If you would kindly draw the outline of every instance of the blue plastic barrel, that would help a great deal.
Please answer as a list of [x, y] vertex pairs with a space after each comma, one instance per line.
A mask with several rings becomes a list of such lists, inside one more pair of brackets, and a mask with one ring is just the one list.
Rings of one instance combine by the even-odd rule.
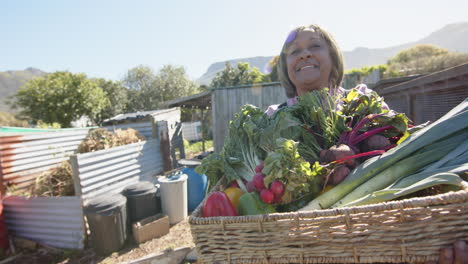
[[182, 171], [183, 173], [188, 175], [187, 195], [188, 203], [188, 209], [190, 212], [194, 210], [201, 203], [205, 196], [207, 185], [207, 176], [203, 174], [204, 175], [197, 174], [194, 170], [194, 168], [183, 168]]

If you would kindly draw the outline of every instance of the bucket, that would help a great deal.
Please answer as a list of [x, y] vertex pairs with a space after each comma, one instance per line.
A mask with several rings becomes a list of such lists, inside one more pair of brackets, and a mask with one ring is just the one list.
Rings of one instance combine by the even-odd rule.
[[157, 189], [152, 182], [146, 181], [142, 181], [128, 186], [124, 189], [122, 193], [127, 199], [127, 207], [128, 217], [130, 224], [132, 224], [143, 219], [160, 213], [160, 204], [157, 203], [157, 196], [156, 198]]
[[194, 168], [184, 168], [180, 171], [188, 175], [188, 191], [187, 189], [188, 196], [188, 208], [189, 212], [193, 211], [200, 204], [204, 198], [206, 193], [207, 183], [207, 175], [201, 175], [195, 172]]
[[187, 202], [187, 175], [183, 174], [179, 171], [177, 174], [171, 175], [168, 177], [162, 177], [159, 179], [161, 196], [161, 200], [162, 212], [169, 217], [169, 221], [171, 225], [179, 222], [183, 220], [187, 217], [188, 213]]
[[85, 208], [85, 212], [89, 226], [92, 247], [96, 249], [97, 253], [101, 255], [107, 255], [118, 250], [123, 246], [127, 236], [127, 226], [126, 197], [119, 194], [113, 194], [109, 195], [105, 195], [99, 196], [89, 201], [88, 205]]

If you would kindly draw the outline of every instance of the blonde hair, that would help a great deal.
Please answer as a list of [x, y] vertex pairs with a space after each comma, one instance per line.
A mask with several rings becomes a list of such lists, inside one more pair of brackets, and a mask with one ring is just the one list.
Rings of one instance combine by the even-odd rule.
[[281, 51], [278, 64], [278, 76], [282, 86], [285, 88], [285, 91], [288, 98], [292, 98], [297, 96], [297, 91], [295, 86], [290, 79], [288, 75], [287, 65], [286, 60], [286, 51], [296, 37], [298, 33], [306, 30], [311, 29], [318, 33], [328, 45], [330, 55], [332, 62], [332, 68], [329, 79], [330, 89], [334, 89], [339, 86], [343, 78], [344, 67], [343, 56], [336, 42], [336, 41], [330, 33], [317, 25], [313, 24], [309, 26], [300, 26], [296, 28], [289, 34], [288, 38], [284, 44]]

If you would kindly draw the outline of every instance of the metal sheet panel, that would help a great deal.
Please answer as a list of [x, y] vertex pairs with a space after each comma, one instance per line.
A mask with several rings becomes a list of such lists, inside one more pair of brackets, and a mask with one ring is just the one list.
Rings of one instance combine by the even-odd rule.
[[77, 150], [78, 146], [88, 133], [89, 129], [79, 129], [75, 130], [70, 130], [55, 132], [51, 132], [33, 133], [17, 135], [8, 135], [0, 137], [0, 174], [4, 185], [8, 186], [13, 185], [18, 189], [25, 189], [31, 186], [40, 174], [50, 169], [55, 167], [60, 163], [64, 161]]
[[84, 227], [83, 214], [80, 197], [75, 196], [71, 197], [43, 197], [29, 198], [14, 196], [10, 196], [3, 200], [5, 222], [6, 222], [9, 232], [19, 237], [27, 238], [44, 244], [60, 248], [77, 249], [83, 249], [85, 236]]
[[159, 140], [156, 139], [147, 141], [136, 143], [104, 150], [81, 154], [73, 155], [71, 158], [76, 195], [81, 195], [85, 204], [90, 199], [104, 193], [118, 193], [129, 184], [142, 180], [150, 179], [155, 174], [162, 172], [163, 167], [159, 144]]
[[148, 140], [152, 138], [152, 122], [134, 122], [130, 123], [120, 124], [116, 125], [108, 126], [103, 127], [110, 131], [114, 131], [118, 129], [123, 129], [132, 128], [136, 130]]

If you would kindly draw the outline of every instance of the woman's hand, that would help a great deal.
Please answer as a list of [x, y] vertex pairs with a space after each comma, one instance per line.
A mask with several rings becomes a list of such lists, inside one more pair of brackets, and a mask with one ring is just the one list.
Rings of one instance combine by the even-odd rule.
[[[465, 241], [457, 241], [452, 248], [445, 248], [440, 251], [439, 259], [438, 264], [468, 264], [468, 246]], [[427, 264], [434, 264], [438, 262], [436, 262], [427, 262]]]

